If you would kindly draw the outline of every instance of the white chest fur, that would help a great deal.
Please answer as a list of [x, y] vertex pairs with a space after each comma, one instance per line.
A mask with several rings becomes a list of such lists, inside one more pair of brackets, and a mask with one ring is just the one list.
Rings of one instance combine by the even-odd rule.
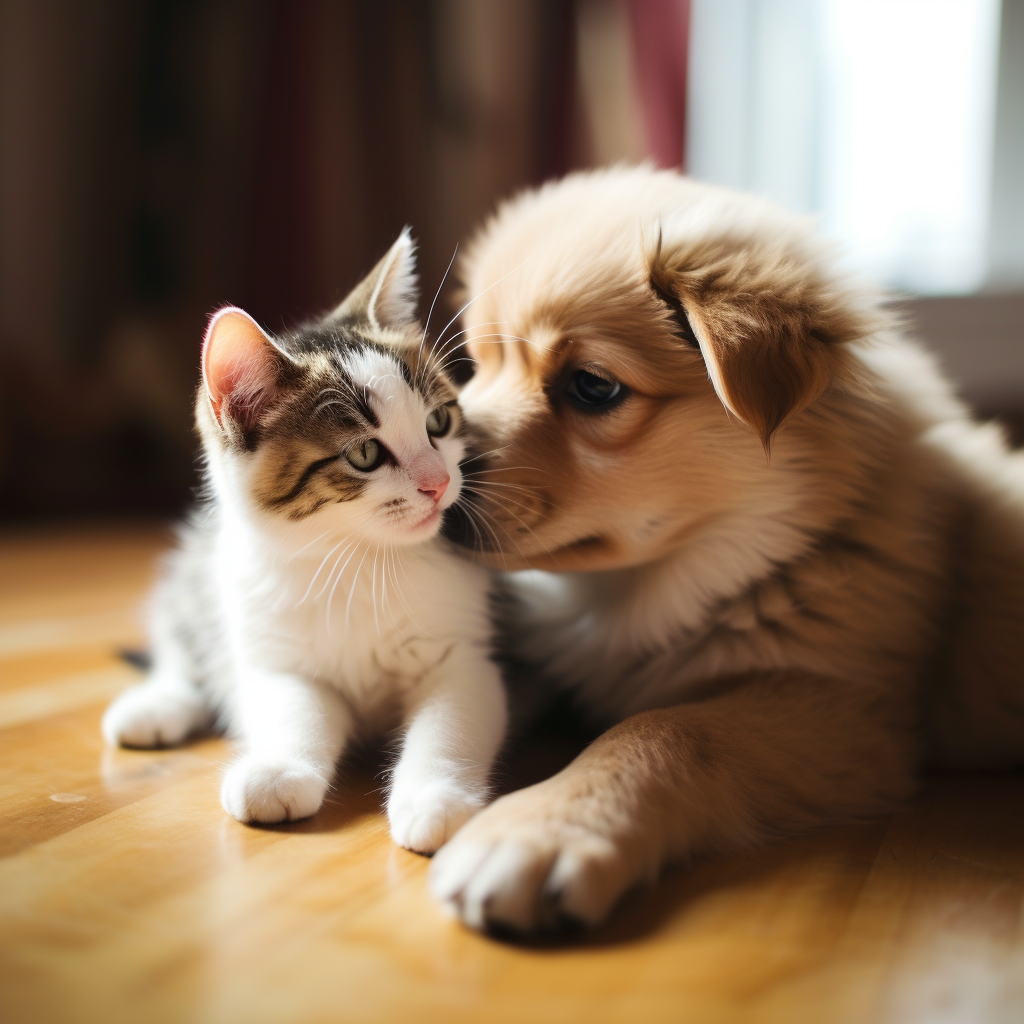
[[374, 545], [317, 549], [289, 556], [274, 553], [243, 530], [223, 528], [218, 545], [219, 591], [230, 644], [236, 663], [296, 674], [340, 689], [353, 706], [368, 715], [411, 690], [441, 663], [454, 643], [489, 643], [488, 600], [489, 577], [486, 571], [463, 562], [438, 542], [403, 550]]

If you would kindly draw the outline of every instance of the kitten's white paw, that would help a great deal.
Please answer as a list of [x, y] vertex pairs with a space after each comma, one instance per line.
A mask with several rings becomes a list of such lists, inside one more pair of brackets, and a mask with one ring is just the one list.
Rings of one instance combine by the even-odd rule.
[[419, 786], [403, 785], [394, 787], [388, 801], [387, 810], [392, 838], [396, 844], [418, 853], [432, 854], [451, 838], [465, 822], [480, 810], [487, 802], [486, 792], [445, 780], [435, 780]]
[[152, 748], [174, 746], [184, 741], [188, 735], [208, 722], [209, 714], [199, 693], [184, 686], [172, 687], [148, 683], [133, 687], [117, 697], [104, 714], [101, 727], [104, 738], [110, 745], [140, 748]]
[[300, 762], [269, 762], [254, 755], [245, 755], [229, 767], [222, 783], [221, 800], [223, 808], [239, 821], [269, 823], [298, 820], [312, 816], [320, 809], [328, 782], [307, 765]]

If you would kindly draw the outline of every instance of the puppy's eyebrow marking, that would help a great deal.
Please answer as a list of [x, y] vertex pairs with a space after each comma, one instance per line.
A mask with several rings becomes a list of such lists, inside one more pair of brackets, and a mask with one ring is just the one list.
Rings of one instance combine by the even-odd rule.
[[683, 303], [667, 284], [659, 280], [658, 264], [661, 254], [663, 238], [661, 226], [659, 226], [657, 249], [649, 273], [649, 284], [659, 299], [669, 307], [681, 338], [690, 347], [700, 350], [699, 343], [691, 325]]
[[672, 313], [672, 318], [683, 341], [690, 347], [699, 350], [699, 344], [684, 307], [680, 299], [661, 285], [652, 273], [650, 280], [651, 288], [662, 302], [668, 306]]

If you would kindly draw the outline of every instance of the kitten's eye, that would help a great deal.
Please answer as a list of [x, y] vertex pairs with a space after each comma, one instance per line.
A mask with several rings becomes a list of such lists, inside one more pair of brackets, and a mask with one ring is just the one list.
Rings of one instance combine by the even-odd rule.
[[372, 439], [368, 439], [348, 449], [345, 453], [346, 458], [353, 467], [361, 471], [368, 472], [375, 469], [383, 462], [385, 453], [383, 446], [378, 442]]
[[567, 393], [579, 405], [593, 409], [611, 406], [626, 395], [626, 390], [620, 382], [585, 370], [578, 370], [573, 375], [567, 387]]
[[428, 414], [426, 421], [426, 426], [428, 435], [434, 437], [442, 437], [447, 433], [450, 425], [451, 419], [449, 411], [446, 406], [440, 406]]

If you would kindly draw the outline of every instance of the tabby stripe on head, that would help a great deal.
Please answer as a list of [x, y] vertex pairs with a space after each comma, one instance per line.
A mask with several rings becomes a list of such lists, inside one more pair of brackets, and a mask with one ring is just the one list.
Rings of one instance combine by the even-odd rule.
[[293, 487], [285, 494], [270, 499], [269, 504], [274, 505], [281, 505], [289, 503], [300, 495], [314, 476], [325, 466], [338, 460], [342, 455], [336, 454], [315, 461], [307, 466]]
[[354, 402], [359, 412], [370, 425], [377, 430], [380, 426], [380, 422], [376, 414], [370, 405], [366, 394], [353, 387], [354, 398]]

